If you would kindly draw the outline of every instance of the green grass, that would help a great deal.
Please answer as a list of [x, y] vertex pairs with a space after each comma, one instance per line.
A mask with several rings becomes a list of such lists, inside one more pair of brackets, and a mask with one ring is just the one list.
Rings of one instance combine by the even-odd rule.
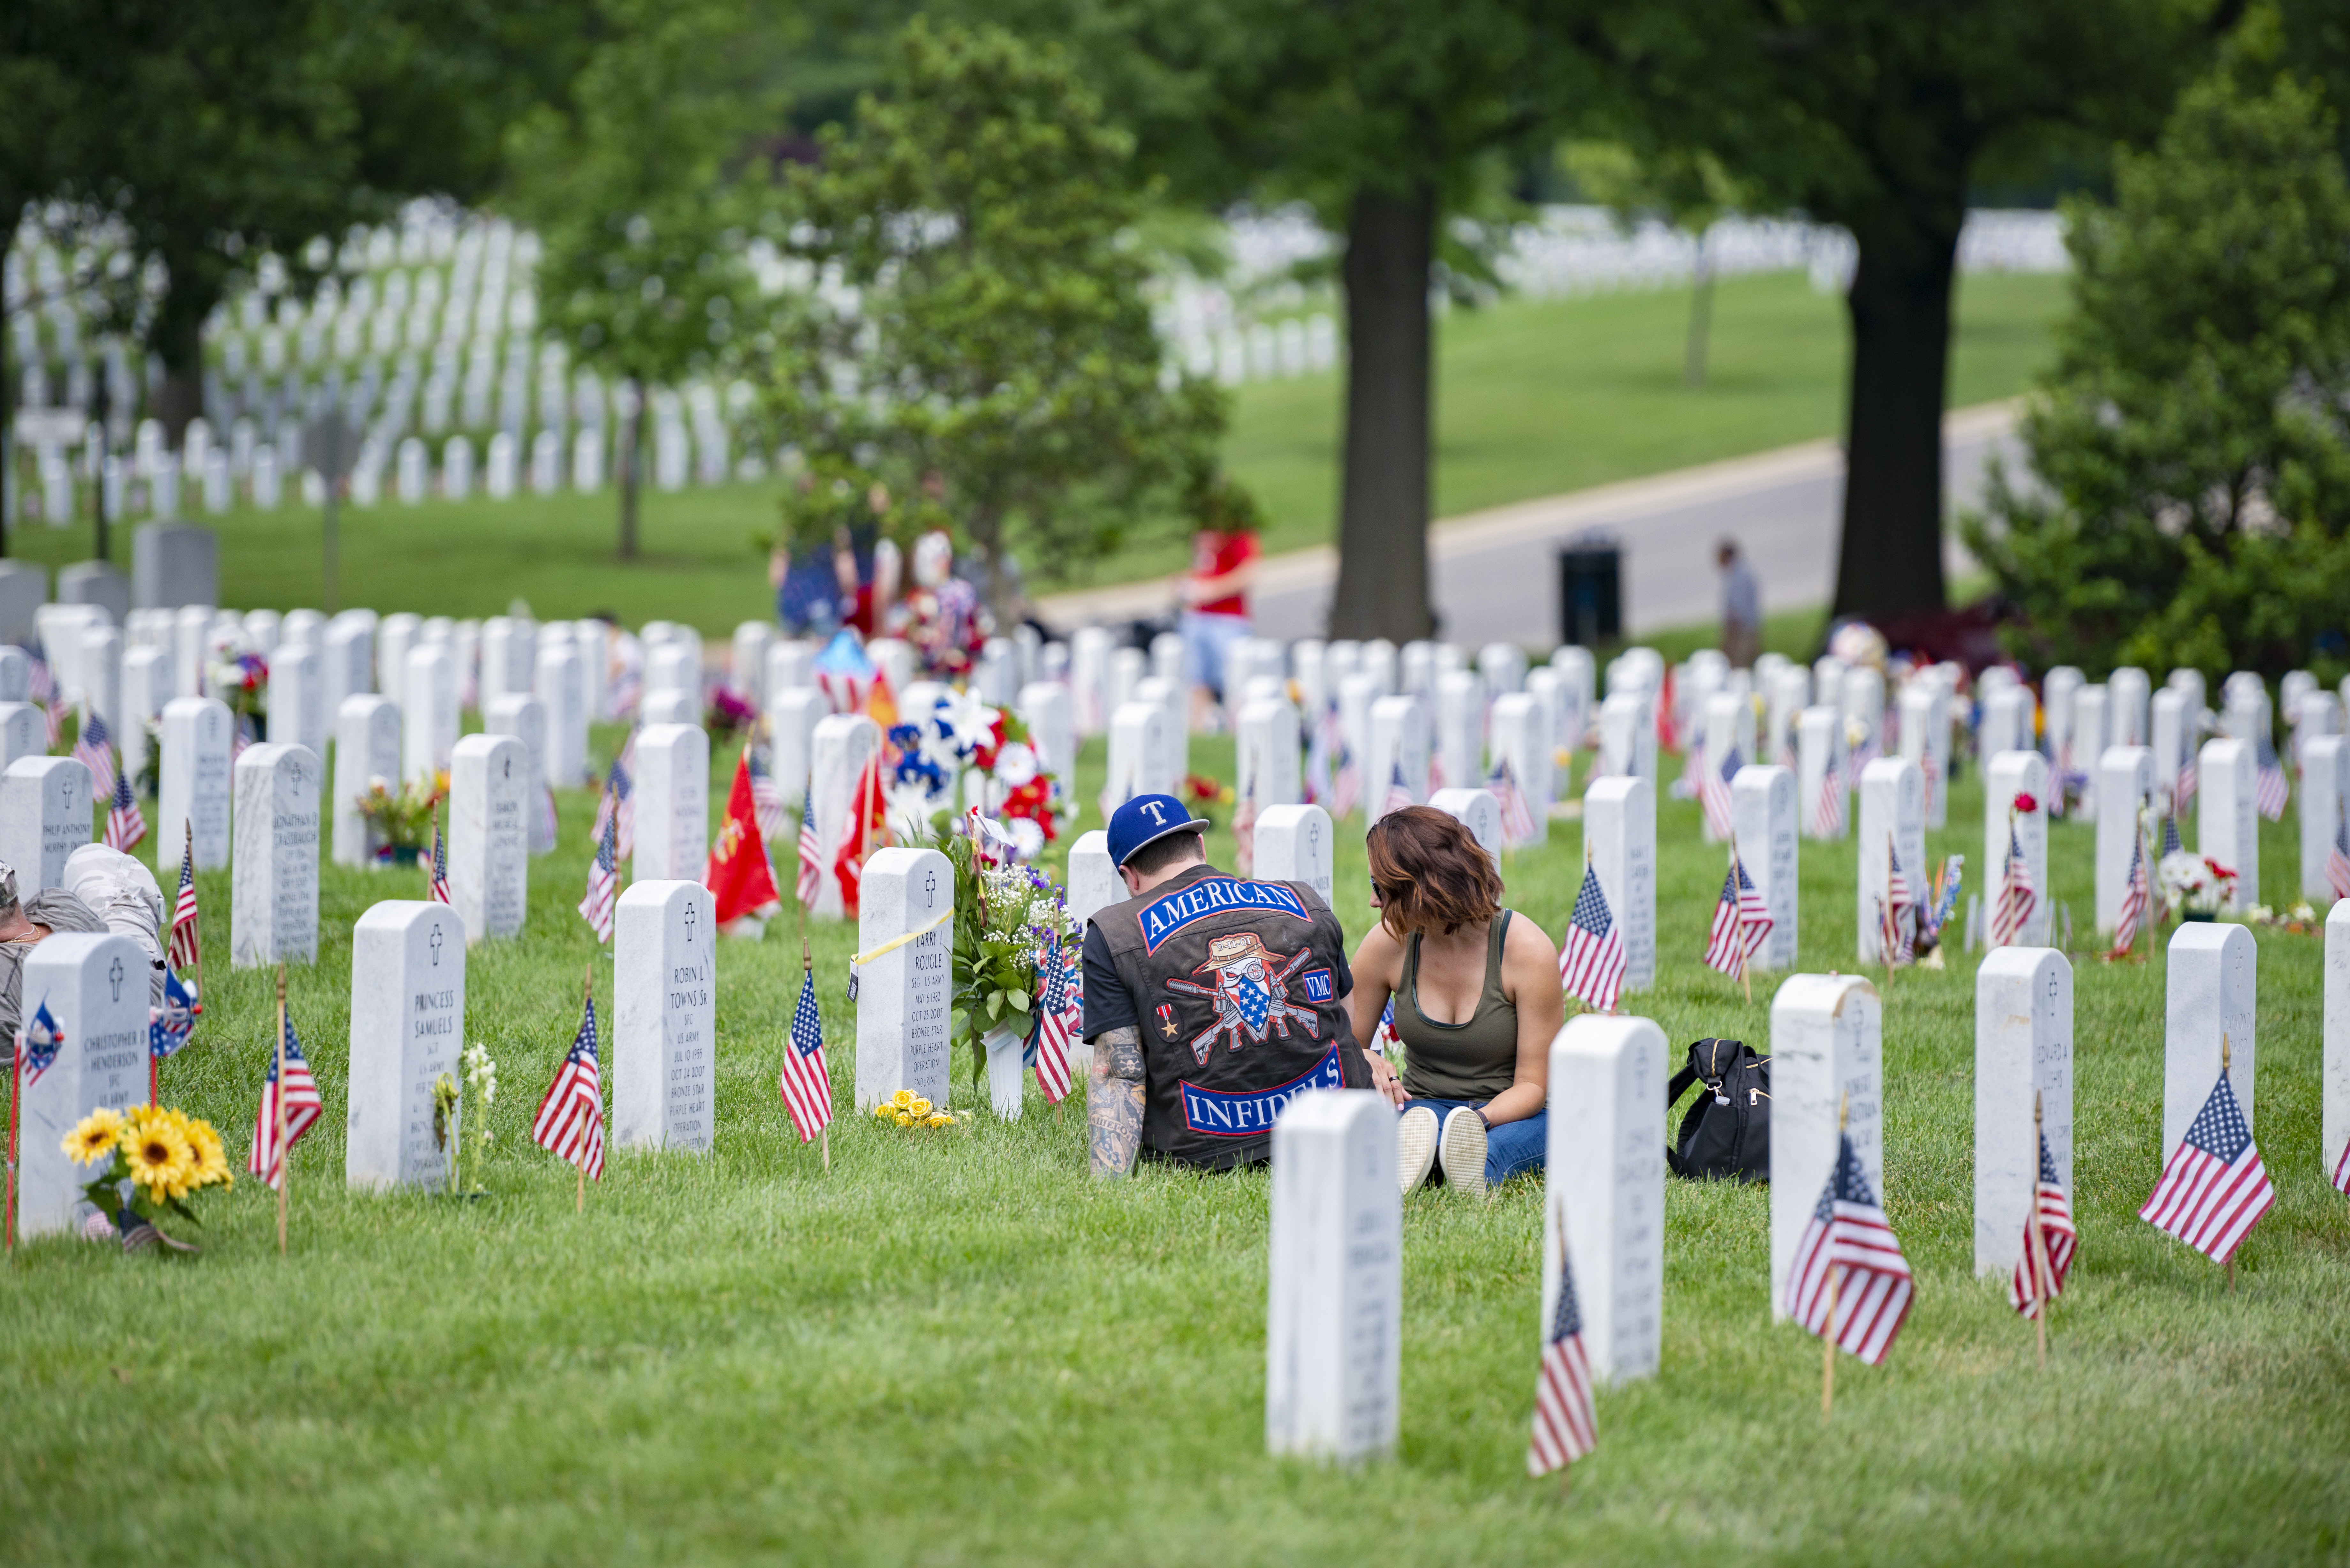
[[[2043, 1376], [1999, 1282], [1970, 1274], [1971, 958], [1890, 980], [1886, 1010], [1887, 1207], [1920, 1278], [1917, 1311], [1887, 1366], [1842, 1366], [1834, 1422], [1819, 1419], [1817, 1342], [1768, 1319], [1766, 1191], [1670, 1184], [1661, 1375], [1599, 1397], [1600, 1448], [1561, 1491], [1523, 1473], [1537, 1341], [1541, 1188], [1522, 1180], [1477, 1208], [1427, 1191], [1406, 1203], [1401, 1448], [1394, 1460], [1350, 1472], [1266, 1459], [1262, 1430], [1268, 1178], [1149, 1169], [1119, 1185], [1089, 1182], [1075, 1106], [915, 1137], [850, 1116], [835, 1130], [830, 1176], [790, 1133], [774, 1088], [797, 955], [785, 930], [720, 950], [718, 1142], [711, 1156], [619, 1155], [577, 1217], [569, 1170], [527, 1144], [528, 1118], [577, 1022], [588, 796], [567, 795], [560, 852], [535, 861], [526, 938], [473, 950], [468, 1035], [491, 1044], [504, 1081], [484, 1202], [348, 1197], [340, 1186], [350, 923], [373, 898], [421, 896], [422, 874], [326, 873], [320, 961], [292, 974], [292, 1011], [322, 1080], [328, 1116], [296, 1155], [291, 1257], [275, 1255], [269, 1195], [245, 1180], [211, 1210], [204, 1258], [168, 1262], [57, 1239], [26, 1248], [0, 1282], [0, 1557], [11, 1562], [479, 1563], [975, 1562], [1266, 1563], [2340, 1561], [2350, 1540], [2350, 1220], [2317, 1169], [2322, 950], [2313, 938], [2261, 935], [2259, 1130], [2282, 1199], [2241, 1253], [2232, 1297], [2217, 1269], [2134, 1218], [2158, 1169], [2164, 967], [2076, 961], [2076, 1205], [2085, 1239]], [[1717, 1033], [1767, 1045], [1768, 982], [1751, 1006], [1697, 961], [1721, 865], [1688, 802], [1660, 809], [1660, 984], [1634, 1002], [1678, 1043]], [[220, 1124], [241, 1158], [269, 1034], [269, 978], [218, 971], [199, 1041], [166, 1068], [167, 1098]], [[1852, 968], [1852, 847], [1803, 845], [1802, 967]], [[1558, 930], [1581, 857], [1575, 823], [1507, 867], [1512, 904]], [[814, 931], [837, 1094], [853, 1082], [853, 1022], [840, 1000], [849, 929]], [[2088, 939], [2092, 829], [2057, 826], [2050, 877]], [[1970, 774], [1932, 850], [1980, 856], [1980, 791]], [[1342, 832], [1339, 908], [1351, 938], [1367, 927], [1363, 857]], [[206, 951], [227, 951], [227, 877], [205, 876]], [[2296, 864], [2290, 824], [2263, 830], [2274, 885]], [[1198, 741], [1193, 766], [1230, 776], [1229, 744]]]
[[[1815, 294], [1799, 275], [1728, 280], [1718, 286], [1709, 384], [1693, 391], [1679, 382], [1689, 294], [1681, 289], [1550, 301], [1508, 300], [1488, 310], [1451, 312], [1438, 327], [1436, 506], [1440, 516], [1835, 434], [1842, 428], [1847, 332], [1841, 301]], [[542, 618], [564, 618], [608, 608], [630, 625], [656, 618], [686, 620], [714, 635], [774, 612], [754, 534], [773, 527], [774, 486], [738, 484], [644, 498], [643, 556], [625, 566], [615, 556], [617, 499], [612, 492], [341, 511], [343, 603], [463, 616], [502, 613], [519, 596]], [[1282, 551], [1327, 541], [1336, 514], [1341, 384], [1330, 374], [1243, 388], [1227, 447], [1232, 467], [1263, 497], [1271, 517], [1266, 547]], [[2065, 280], [2043, 275], [1968, 276], [1960, 286], [1950, 399], [1956, 407], [2019, 392], [2047, 352], [2046, 327], [2063, 303]], [[317, 606], [323, 601], [319, 514], [294, 504], [273, 514], [243, 510], [220, 519], [222, 592], [239, 607]], [[1087, 581], [1112, 582], [1161, 575], [1188, 564], [1188, 545], [1164, 532], [1099, 565]], [[9, 550], [55, 567], [89, 556], [86, 526], [16, 529]], [[128, 570], [128, 529], [121, 529], [111, 553]]]

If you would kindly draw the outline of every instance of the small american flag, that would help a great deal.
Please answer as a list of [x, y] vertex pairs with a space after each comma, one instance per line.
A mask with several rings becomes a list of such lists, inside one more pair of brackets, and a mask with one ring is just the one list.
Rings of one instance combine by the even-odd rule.
[[2171, 854], [2182, 852], [2183, 846], [2178, 829], [2176, 813], [2164, 818], [2162, 850], [2162, 855], [2166, 857]]
[[111, 739], [102, 717], [93, 710], [87, 714], [71, 753], [73, 759], [82, 763], [91, 774], [93, 797], [109, 798], [115, 794], [116, 772], [112, 759]]
[[535, 1143], [580, 1168], [589, 1179], [600, 1179], [604, 1163], [604, 1140], [595, 1012], [591, 997], [586, 1003], [582, 1024], [536, 1116], [531, 1135]]
[[1731, 783], [1742, 762], [1738, 749], [1732, 745], [1718, 769], [1708, 767], [1702, 771], [1700, 781], [1700, 801], [1708, 826], [1714, 838], [1720, 840], [1730, 838], [1732, 831], [1732, 800]]
[[1943, 768], [1929, 736], [1921, 745], [1919, 765], [1924, 784], [1923, 795], [1925, 812], [1930, 818]]
[[1534, 844], [1544, 836], [1534, 821], [1524, 793], [1518, 786], [1512, 765], [1505, 758], [1495, 770], [1488, 782], [1488, 786], [1496, 798], [1504, 844], [1514, 846]]
[[168, 961], [174, 969], [192, 969], [200, 963], [200, 931], [198, 904], [192, 865], [192, 836], [183, 853], [183, 863], [173, 911], [169, 943]]
[[1840, 770], [1831, 763], [1823, 773], [1819, 795], [1814, 806], [1813, 826], [1814, 836], [1825, 838], [1840, 837], [1845, 830], [1846, 819], [1846, 798]]
[[1541, 1359], [1528, 1459], [1528, 1474], [1538, 1477], [1556, 1471], [1592, 1451], [1596, 1445], [1596, 1417], [1588, 1357], [1582, 1338], [1582, 1320], [1565, 1236], [1564, 1215], [1557, 1216], [1560, 1241], [1560, 1268], [1557, 1296]]
[[782, 788], [774, 774], [768, 747], [754, 744], [750, 750], [748, 765], [754, 817], [763, 838], [771, 839], [782, 836], [787, 819], [787, 809]]
[[1991, 947], [2014, 945], [2036, 909], [2037, 893], [2029, 862], [2021, 849], [2016, 826], [2012, 819], [2010, 847], [2003, 866], [2001, 895], [1993, 914]]
[[608, 816], [604, 823], [598, 851], [590, 865], [585, 894], [577, 909], [593, 930], [599, 945], [609, 942], [613, 936], [618, 882], [617, 830], [615, 823]]
[[2334, 1166], [2331, 1179], [2333, 1184], [2338, 1190], [2350, 1195], [2350, 1139], [2346, 1139], [2343, 1153]]
[[[1839, 1133], [1838, 1156], [1812, 1218], [1799, 1239], [1785, 1290], [1784, 1310], [1811, 1334], [1830, 1335], [1838, 1346], [1871, 1366], [1881, 1362], [1905, 1323], [1914, 1293], [1911, 1273], [1900, 1246], [1859, 1165], [1848, 1134]], [[1830, 1320], [1832, 1284], [1834, 1322]]]
[[183, 982], [177, 972], [166, 966], [163, 1006], [151, 1010], [151, 1057], [158, 1061], [175, 1054], [188, 1043], [201, 1008], [194, 990]]
[[2285, 774], [2269, 735], [2260, 733], [2256, 738], [2256, 805], [2261, 815], [2271, 821], [2282, 820], [2287, 803], [2288, 786]]
[[1047, 953], [1044, 983], [1032, 1037], [1033, 1063], [1040, 1088], [1048, 1103], [1057, 1105], [1068, 1096], [1072, 1082], [1068, 1052], [1082, 1025], [1083, 991], [1081, 961], [1077, 948], [1056, 937]]
[[1395, 1024], [1395, 999], [1392, 993], [1386, 1003], [1379, 1023], [1376, 1026], [1372, 1048], [1386, 1055], [1391, 1055], [1394, 1050], [1402, 1044]]
[[617, 830], [617, 855], [623, 859], [631, 858], [633, 852], [634, 804], [632, 776], [635, 738], [633, 733], [612, 767], [608, 780]]
[[428, 897], [429, 901], [451, 905], [452, 898], [448, 879], [445, 839], [437, 816], [434, 825], [434, 835]]
[[2337, 815], [2335, 831], [2329, 847], [2326, 864], [2327, 877], [2335, 898], [2350, 898], [2350, 826], [2345, 826], [2344, 805], [2337, 799]]
[[2062, 1186], [2044, 1133], [2039, 1134], [2039, 1167], [2032, 1210], [2025, 1221], [2023, 1250], [2011, 1280], [2010, 1303], [2028, 1319], [2038, 1316], [2044, 1303], [2061, 1293], [2079, 1241], [2068, 1196]]
[[797, 862], [796, 888], [798, 898], [805, 908], [813, 909], [820, 891], [823, 871], [823, 854], [821, 842], [815, 826], [812, 803], [802, 810], [797, 840]]
[[1773, 928], [1773, 920], [1756, 887], [1745, 872], [1742, 862], [1734, 855], [1719, 898], [1704, 960], [1706, 965], [1732, 977], [1743, 973], [1752, 956]]
[[22, 1032], [19, 1043], [21, 1082], [24, 1086], [30, 1086], [56, 1062], [64, 1043], [64, 1036], [60, 1026], [43, 1001]]
[[1595, 867], [1588, 862], [1571, 919], [1560, 962], [1562, 988], [1600, 1012], [1612, 1012], [1627, 970], [1627, 956], [1621, 930], [1617, 926]]
[[1254, 863], [1254, 837], [1258, 814], [1255, 799], [1252, 795], [1240, 801], [1233, 813], [1232, 829], [1235, 843], [1234, 859], [1236, 867], [1244, 875], [1252, 874]]
[[2249, 1231], [2274, 1203], [2275, 1194], [2223, 1065], [2216, 1087], [2168, 1160], [2152, 1194], [2139, 1211], [2139, 1217], [2220, 1263], [2229, 1261]]
[[1334, 794], [1332, 763], [1336, 718], [1334, 710], [1326, 710], [1320, 719], [1310, 725], [1304, 765], [1305, 798], [1308, 803], [1331, 806]]
[[109, 848], [127, 853], [143, 841], [147, 835], [147, 823], [131, 790], [129, 777], [127, 772], [118, 774], [113, 786], [113, 797], [104, 833], [104, 844]]
[[1400, 761], [1397, 760], [1391, 766], [1390, 781], [1379, 813], [1381, 816], [1417, 804], [1400, 766]]
[[1916, 911], [1908, 879], [1900, 866], [1892, 840], [1888, 836], [1887, 895], [1880, 905], [1881, 941], [1885, 961], [1889, 966], [1908, 963], [1914, 956]]
[[810, 963], [804, 966], [803, 986], [795, 1009], [779, 1080], [779, 1094], [804, 1143], [817, 1137], [833, 1118], [832, 1086], [824, 1053], [822, 1025]]
[[[291, 1148], [321, 1116], [324, 1105], [289, 1017], [283, 1025], [283, 1080], [276, 1051], [271, 1053], [257, 1115], [255, 1133], [247, 1165], [248, 1172], [274, 1189], [283, 1186], [286, 1158]], [[282, 1146], [276, 1141], [281, 1096], [284, 1106], [285, 1140]]]
[[2199, 767], [2197, 750], [2191, 740], [2183, 742], [2184, 754], [2181, 758], [2175, 790], [2175, 810], [2183, 808], [2197, 794], [2199, 780]]
[[2072, 743], [2068, 737], [2056, 746], [2051, 767], [2048, 809], [2052, 818], [2063, 818], [2066, 814], [2066, 803], [2074, 792], [2076, 777], [2072, 768]]
[[2116, 935], [2107, 957], [2114, 960], [2131, 952], [2140, 925], [2145, 916], [2148, 896], [2148, 880], [2141, 839], [2134, 839], [2132, 859], [2127, 869], [2124, 895], [2117, 913]]

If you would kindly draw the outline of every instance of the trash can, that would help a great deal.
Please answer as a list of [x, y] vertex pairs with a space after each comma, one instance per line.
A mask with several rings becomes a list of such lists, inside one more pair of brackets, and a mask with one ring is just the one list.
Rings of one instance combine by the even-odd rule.
[[1561, 643], [1594, 648], [1621, 639], [1621, 549], [1613, 534], [1591, 533], [1575, 536], [1558, 550]]

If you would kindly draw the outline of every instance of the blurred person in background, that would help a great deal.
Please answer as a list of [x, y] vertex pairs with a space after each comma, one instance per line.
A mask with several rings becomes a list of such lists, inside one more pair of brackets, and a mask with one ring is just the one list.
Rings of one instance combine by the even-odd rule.
[[1228, 476], [1217, 473], [1193, 483], [1187, 505], [1196, 522], [1191, 568], [1173, 580], [1182, 607], [1179, 627], [1185, 644], [1186, 680], [1191, 689], [1191, 726], [1195, 731], [1211, 727], [1222, 703], [1233, 695], [1225, 691], [1227, 654], [1233, 645], [1252, 633], [1248, 597], [1254, 585], [1261, 556], [1262, 513], [1251, 493]]
[[1762, 649], [1762, 628], [1757, 581], [1736, 540], [1724, 538], [1717, 545], [1716, 558], [1721, 576], [1721, 649], [1732, 669], [1751, 669]]

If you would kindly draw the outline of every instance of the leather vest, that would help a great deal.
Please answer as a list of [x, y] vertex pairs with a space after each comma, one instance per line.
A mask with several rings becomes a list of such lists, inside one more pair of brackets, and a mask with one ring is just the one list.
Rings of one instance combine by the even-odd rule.
[[1218, 1168], [1267, 1158], [1273, 1123], [1290, 1099], [1312, 1087], [1368, 1087], [1371, 1079], [1336, 984], [1345, 955], [1343, 932], [1334, 913], [1305, 883], [1243, 880], [1202, 865], [1093, 917], [1136, 1009], [1146, 1068], [1145, 1147], [1190, 1164]]

